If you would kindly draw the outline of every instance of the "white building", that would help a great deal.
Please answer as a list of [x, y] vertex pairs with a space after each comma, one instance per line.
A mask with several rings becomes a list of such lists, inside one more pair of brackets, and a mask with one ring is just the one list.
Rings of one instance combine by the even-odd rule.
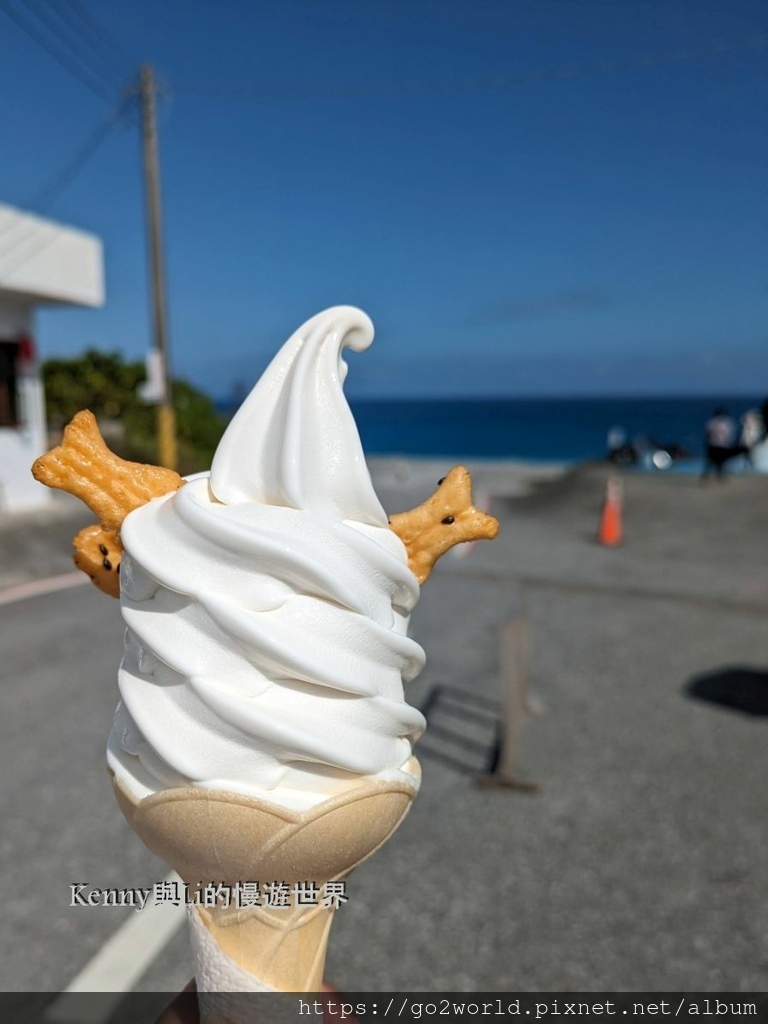
[[46, 429], [43, 392], [34, 342], [34, 313], [39, 306], [101, 306], [104, 301], [103, 257], [101, 241], [92, 235], [29, 214], [0, 203], [0, 511], [43, 505], [50, 499], [50, 490], [35, 481], [29, 472], [34, 459], [46, 449]]

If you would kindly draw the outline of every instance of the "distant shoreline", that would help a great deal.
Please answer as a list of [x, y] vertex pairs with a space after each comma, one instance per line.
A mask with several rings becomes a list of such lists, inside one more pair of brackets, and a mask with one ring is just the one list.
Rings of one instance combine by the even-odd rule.
[[[456, 403], [460, 404], [543, 403], [631, 403], [642, 402], [665, 403], [690, 402], [752, 407], [761, 405], [768, 397], [768, 387], [765, 393], [732, 393], [724, 394], [716, 392], [703, 394], [696, 393], [624, 394], [607, 395], [601, 394], [577, 394], [465, 395], [461, 394], [447, 395], [346, 395], [350, 406], [399, 404], [406, 405], [441, 404]], [[215, 407], [223, 414], [232, 415], [239, 407], [240, 401], [218, 397], [212, 399]]]
[[691, 398], [666, 396], [659, 398], [609, 398], [435, 399], [420, 401], [413, 399], [351, 399], [350, 404], [366, 457], [490, 459], [515, 460], [553, 465], [603, 459], [608, 454], [608, 434], [618, 431], [639, 454], [661, 448], [692, 459], [703, 455], [704, 427], [716, 405], [727, 407], [736, 421], [749, 409], [759, 407], [760, 399], [751, 396], [725, 397], [698, 396]]

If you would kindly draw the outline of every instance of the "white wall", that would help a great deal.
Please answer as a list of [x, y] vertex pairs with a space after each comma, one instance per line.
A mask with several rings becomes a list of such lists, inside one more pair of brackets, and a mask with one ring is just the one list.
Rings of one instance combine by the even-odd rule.
[[18, 428], [0, 428], [0, 511], [11, 509], [15, 510], [45, 506], [51, 499], [50, 489], [36, 482], [31, 474], [31, 464], [46, 448], [44, 405], [43, 391], [40, 380], [36, 378], [21, 380], [19, 387], [19, 396], [22, 425]]
[[[43, 388], [37, 372], [32, 368], [17, 379], [17, 394], [20, 426], [0, 428], [0, 511], [7, 509], [19, 509], [44, 506], [50, 501], [51, 493], [49, 489], [37, 483], [31, 475], [31, 463], [46, 449], [46, 433]], [[0, 296], [0, 340], [13, 340], [23, 333], [32, 333], [33, 317], [29, 307]]]
[[[33, 311], [36, 306], [49, 304], [99, 306], [104, 302], [103, 250], [100, 239], [81, 231], [24, 212], [0, 203], [0, 340], [14, 341], [25, 333], [34, 337]], [[51, 500], [51, 490], [35, 481], [31, 474], [31, 464], [47, 447], [44, 396], [37, 366], [24, 367], [17, 383], [19, 426], [0, 428], [0, 511], [46, 505]]]

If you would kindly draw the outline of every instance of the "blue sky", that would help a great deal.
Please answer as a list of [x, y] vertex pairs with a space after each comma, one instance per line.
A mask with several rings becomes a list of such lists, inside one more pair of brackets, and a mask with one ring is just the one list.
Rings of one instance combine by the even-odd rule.
[[[370, 352], [352, 358], [347, 390], [353, 395], [496, 395], [768, 392], [767, 288], [768, 284], [768, 16], [759, 0], [279, 0], [128, 0], [52, 0], [41, 5], [52, 15], [86, 9], [105, 32], [72, 42], [101, 83], [91, 92], [0, 9], [1, 201], [36, 211], [35, 197], [71, 160], [148, 60], [167, 87], [160, 109], [160, 139], [173, 371], [219, 397], [253, 382], [281, 342], [305, 319], [329, 304], [358, 304], [373, 317], [378, 336]], [[99, 311], [51, 310], [39, 316], [38, 335], [42, 355], [74, 355], [90, 345], [142, 359], [150, 343], [139, 141], [135, 119], [115, 129], [44, 213], [100, 235], [106, 247], [107, 304]], [[49, 36], [34, 14], [42, 0], [7, 0], [7, 6]]]

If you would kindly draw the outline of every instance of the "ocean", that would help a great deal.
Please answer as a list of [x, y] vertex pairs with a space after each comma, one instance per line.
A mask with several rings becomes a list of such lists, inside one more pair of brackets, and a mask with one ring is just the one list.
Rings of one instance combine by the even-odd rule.
[[[366, 454], [374, 456], [444, 456], [467, 458], [519, 459], [533, 461], [568, 462], [605, 458], [607, 451], [607, 434], [612, 428], [621, 427], [630, 443], [647, 441], [659, 447], [679, 446], [700, 460], [705, 422], [717, 406], [726, 408], [737, 420], [746, 410], [760, 407], [765, 395], [753, 397], [538, 398], [425, 400], [387, 399], [350, 401]], [[220, 403], [220, 411], [229, 415], [233, 410]]]
[[367, 455], [445, 456], [567, 462], [605, 458], [608, 432], [614, 427], [622, 427], [628, 441], [665, 448], [675, 444], [699, 459], [703, 449], [704, 424], [717, 406], [726, 408], [737, 420], [746, 410], [759, 407], [765, 396], [739, 398], [686, 397], [682, 398], [528, 398], [493, 400], [384, 400], [350, 401]]

